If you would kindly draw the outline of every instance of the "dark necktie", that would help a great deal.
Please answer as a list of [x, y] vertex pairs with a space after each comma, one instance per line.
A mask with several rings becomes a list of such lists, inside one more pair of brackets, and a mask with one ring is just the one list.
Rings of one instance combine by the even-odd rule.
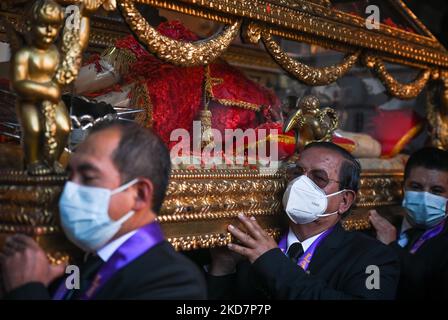
[[80, 271], [80, 289], [72, 290], [69, 292], [65, 298], [65, 300], [75, 300], [80, 298], [84, 292], [88, 289], [92, 282], [96, 274], [104, 262], [99, 256], [91, 254], [87, 259], [85, 263], [81, 266]]
[[301, 256], [303, 255], [304, 251], [302, 246], [301, 243], [297, 242], [295, 242], [288, 248], [287, 255], [293, 262], [297, 264], [298, 261]]

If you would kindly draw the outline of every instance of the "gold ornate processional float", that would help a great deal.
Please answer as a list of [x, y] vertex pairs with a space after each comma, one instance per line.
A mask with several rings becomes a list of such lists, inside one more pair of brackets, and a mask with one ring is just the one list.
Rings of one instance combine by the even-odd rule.
[[[384, 1], [388, 9], [399, 15], [402, 24], [392, 24], [390, 19], [382, 21], [378, 29], [367, 29], [365, 18], [340, 1], [320, 0], [296, 1], [282, 0], [95, 0], [9, 0], [0, 4], [0, 14], [3, 19], [0, 40], [10, 43], [11, 52], [9, 81], [14, 94], [1, 93], [13, 97], [20, 123], [23, 153], [14, 153], [8, 148], [1, 148], [2, 166], [0, 176], [0, 244], [7, 234], [22, 232], [34, 236], [56, 261], [67, 258], [72, 249], [64, 239], [58, 224], [57, 204], [59, 195], [66, 178], [60, 158], [66, 145], [70, 128], [70, 120], [61, 97], [63, 92], [70, 92], [86, 54], [100, 52], [113, 46], [116, 40], [133, 33], [146, 50], [163, 62], [182, 67], [205, 67], [221, 57], [233, 65], [244, 67], [258, 67], [258, 75], [269, 69], [274, 74], [287, 74], [290, 80], [305, 86], [317, 88], [334, 84], [357, 68], [358, 72], [368, 72], [382, 84], [388, 95], [399, 100], [413, 100], [426, 90], [425, 114], [431, 144], [441, 148], [448, 147], [448, 53], [401, 0]], [[255, 216], [273, 236], [279, 235], [282, 213], [281, 199], [285, 185], [285, 176], [282, 170], [268, 170], [258, 167], [236, 168], [177, 168], [173, 170], [167, 196], [159, 218], [170, 242], [180, 251], [224, 245], [232, 240], [225, 227], [241, 212]], [[384, 165], [371, 166], [363, 164], [361, 187], [353, 214], [343, 222], [347, 229], [369, 229], [365, 211], [371, 207], [383, 208], [386, 213], [401, 202], [402, 168]], [[316, 140], [330, 140], [338, 124], [338, 114], [331, 108], [320, 109], [317, 98], [307, 97], [291, 106], [295, 109], [284, 126], [285, 131], [296, 130], [297, 147]], [[140, 4], [182, 16], [226, 25], [206, 39], [187, 42], [164, 35], [151, 25], [137, 8]], [[313, 66], [285, 48], [285, 40], [342, 53], [346, 56], [328, 66]], [[419, 71], [414, 80], [400, 81], [389, 68], [391, 63]], [[65, 7], [75, 5], [80, 15], [75, 27], [64, 18]], [[26, 2], [32, 2], [31, 17], [25, 17], [22, 11]], [[400, 147], [410, 140], [406, 133], [397, 143]], [[27, 42], [22, 44], [15, 33], [25, 34]], [[248, 109], [254, 107], [247, 103], [241, 106]], [[23, 157], [24, 167], [18, 164]], [[352, 1], [355, 5], [366, 1]]]

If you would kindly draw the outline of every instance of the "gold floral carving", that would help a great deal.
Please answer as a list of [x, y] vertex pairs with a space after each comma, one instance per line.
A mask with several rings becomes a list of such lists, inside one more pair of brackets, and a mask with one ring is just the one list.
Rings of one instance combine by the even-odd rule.
[[[117, 6], [116, 4], [116, 0], [98, 0], [98, 1], [101, 5], [102, 8], [107, 11], [113, 11], [115, 10]], [[65, 5], [76, 4], [82, 4], [84, 0], [56, 0], [58, 3], [65, 6]]]
[[4, 171], [0, 173], [0, 249], [5, 239], [9, 234], [22, 233], [31, 236], [44, 248], [51, 263], [56, 264], [67, 262], [72, 258], [76, 259], [79, 255], [79, 251], [65, 239], [59, 226], [57, 205], [61, 191], [66, 179], [66, 175], [31, 176], [22, 171]]
[[327, 85], [334, 82], [346, 74], [354, 65], [357, 61], [360, 55], [360, 51], [349, 55], [338, 65], [318, 68], [306, 65], [290, 57], [284, 52], [282, 50], [279, 44], [275, 41], [270, 33], [263, 31], [261, 35], [261, 38], [266, 48], [276, 62], [285, 70], [302, 82], [308, 85], [316, 86], [323, 85]]
[[442, 83], [442, 93], [440, 105], [440, 110], [442, 115], [447, 116], [448, 114], [448, 70], [444, 69], [440, 70], [437, 70], [439, 71], [433, 73], [433, 79], [436, 80], [440, 80]]
[[[231, 233], [212, 233], [210, 234], [196, 236], [174, 237], [166, 239], [173, 245], [173, 247], [177, 250], [189, 251], [190, 250], [209, 248], [224, 246], [233, 241]], [[280, 238], [281, 230], [277, 228], [270, 228], [265, 230], [269, 235], [276, 239]]]
[[56, 73], [55, 78], [56, 80], [61, 86], [69, 84], [77, 77], [81, 65], [82, 59], [82, 45], [80, 41], [79, 29], [66, 27], [63, 32], [61, 52], [62, 54], [62, 60], [60, 65]]
[[363, 59], [365, 64], [381, 81], [387, 90], [391, 95], [400, 99], [412, 99], [418, 96], [425, 86], [430, 78], [432, 73], [430, 69], [422, 70], [420, 74], [414, 82], [405, 84], [401, 83], [394, 78], [386, 69], [384, 62], [378, 57], [373, 56], [369, 55], [365, 55]]
[[[266, 229], [278, 232], [278, 216], [282, 213], [281, 198], [285, 185], [283, 174], [269, 171], [265, 172], [251, 169], [223, 170], [173, 170], [165, 201], [158, 218], [169, 241], [179, 250], [189, 250], [195, 248], [203, 248], [228, 243], [227, 224], [235, 220], [238, 214], [242, 212], [248, 215], [255, 216]], [[56, 256], [67, 256], [60, 241], [49, 241], [63, 234], [58, 222], [58, 199], [66, 179], [64, 175], [28, 176], [24, 171], [9, 171], [0, 173], [0, 244], [7, 234], [20, 232], [39, 238], [41, 243], [52, 256], [54, 261], [62, 260]]]
[[[438, 97], [436, 88], [432, 88], [428, 91], [426, 105], [426, 115], [429, 125], [429, 132], [431, 139], [431, 144], [435, 147], [443, 149], [448, 149], [448, 119], [447, 110], [443, 110], [443, 104], [437, 103]], [[445, 87], [443, 91], [447, 90]], [[445, 99], [440, 99], [443, 101]]]
[[[332, 7], [326, 7], [315, 2], [299, 0], [286, 2], [295, 4], [295, 6], [281, 5], [274, 1], [269, 1], [269, 7], [267, 1], [257, 0], [238, 1], [232, 0], [184, 0], [180, 1], [164, 0], [136, 0], [136, 2], [143, 3], [229, 24], [229, 19], [235, 16], [243, 17], [250, 21], [256, 21], [267, 25], [271, 28], [274, 35], [281, 33], [284, 38], [295, 39], [301, 34], [307, 43], [318, 41], [323, 47], [332, 47], [338, 44], [344, 44], [347, 50], [353, 50], [353, 46], [384, 53], [384, 57], [401, 57], [403, 61], [424, 63], [442, 66], [448, 66], [448, 55], [439, 43], [432, 37], [412, 32], [408, 32], [401, 29], [382, 24], [380, 29], [373, 32], [365, 28], [365, 18], [337, 10]], [[420, 24], [416, 17], [415, 23]], [[406, 7], [403, 3], [402, 7]]]
[[359, 192], [358, 190], [356, 207], [363, 207], [361, 208], [369, 207], [393, 205], [399, 203], [402, 197], [402, 184], [403, 174], [396, 172], [389, 173], [385, 172], [384, 173], [376, 172], [364, 172], [361, 179]]
[[248, 43], [257, 44], [259, 41], [261, 37], [262, 29], [258, 24], [254, 22], [250, 22], [250, 23], [246, 25], [243, 29], [242, 36], [243, 34], [243, 39]]
[[176, 170], [171, 177], [171, 182], [169, 186], [159, 220], [169, 222], [192, 220], [213, 219], [237, 217], [239, 212], [246, 212], [251, 215], [265, 215], [274, 214], [282, 209], [279, 196], [283, 191], [285, 187], [282, 173], [273, 173], [264, 175], [257, 170], [241, 169], [239, 170], [198, 170], [198, 172], [183, 170]]
[[345, 219], [342, 223], [343, 228], [346, 230], [353, 231], [357, 231], [369, 229], [371, 227], [370, 222], [368, 218], [368, 216], [364, 215], [360, 217], [357, 215], [351, 215], [349, 218]]
[[211, 234], [194, 236], [176, 237], [172, 237], [167, 239], [173, 246], [177, 250], [185, 250], [185, 251], [203, 248], [210, 248], [224, 246], [231, 242], [232, 238], [230, 233], [213, 233]]
[[218, 58], [229, 46], [234, 38], [238, 35], [241, 24], [241, 21], [237, 21], [225, 29], [220, 33], [211, 38], [193, 43], [175, 40], [161, 34], [150, 25], [138, 11], [131, 0], [119, 0], [118, 4], [126, 22], [146, 48], [162, 60], [181, 66], [197, 66], [206, 65]]
[[[251, 169], [221, 170], [173, 170], [165, 201], [158, 217], [167, 238], [177, 250], [190, 250], [224, 245], [230, 242], [231, 238], [227, 231], [227, 224], [237, 222], [237, 215], [242, 212], [251, 216], [255, 216], [264, 229], [276, 237], [280, 234], [282, 223], [284, 216], [281, 201], [286, 184], [283, 171], [274, 172]], [[0, 181], [0, 245], [6, 235], [19, 232], [31, 235], [51, 254], [52, 261], [56, 262], [66, 259], [68, 253], [72, 255], [73, 249], [64, 239], [58, 221], [58, 213], [57, 204], [66, 176], [29, 176], [21, 171], [1, 172]], [[373, 207], [396, 205], [400, 203], [402, 174], [395, 173], [363, 172], [361, 179], [361, 185], [355, 210]], [[344, 227], [350, 230], [370, 228], [365, 216], [358, 215], [356, 212], [344, 220]]]
[[345, 229], [350, 231], [359, 230], [365, 230], [371, 228], [368, 212], [369, 209], [374, 208], [400, 206], [403, 195], [402, 187], [403, 177], [403, 172], [376, 172], [363, 172], [361, 175], [360, 188], [358, 191], [356, 203], [350, 215], [343, 220], [342, 224]]
[[[423, 68], [428, 65], [448, 67], [448, 55], [445, 50], [422, 24], [412, 13], [401, 0], [392, 1], [408, 13], [425, 35], [409, 32], [382, 24], [380, 29], [373, 32], [365, 28], [365, 19], [330, 7], [325, 7], [325, 1], [284, 1], [295, 5], [280, 5], [275, 0], [270, 1], [270, 12], [267, 12], [266, 1], [257, 0], [245, 1], [223, 0], [184, 0], [180, 1], [166, 0], [135, 0], [134, 3], [142, 3], [227, 24], [233, 24], [236, 16], [269, 26], [272, 34], [296, 41], [311, 43], [336, 50], [349, 51], [355, 47], [373, 50], [387, 61], [392, 61], [402, 64]], [[116, 39], [121, 37], [127, 33], [126, 28], [121, 22], [109, 18], [95, 17], [92, 22], [92, 33], [90, 39], [91, 49], [98, 51], [105, 47], [113, 45]], [[58, 0], [65, 4], [81, 2], [74, 0]], [[18, 15], [7, 12], [8, 18], [17, 19]], [[15, 25], [18, 21], [12, 21]]]

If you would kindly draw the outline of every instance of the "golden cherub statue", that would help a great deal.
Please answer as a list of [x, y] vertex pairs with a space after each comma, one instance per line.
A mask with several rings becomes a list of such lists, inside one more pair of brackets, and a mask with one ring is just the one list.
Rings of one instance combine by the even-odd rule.
[[58, 161], [66, 145], [71, 126], [70, 118], [66, 107], [61, 99], [61, 88], [75, 79], [81, 63], [81, 56], [88, 43], [89, 31], [89, 14], [96, 10], [103, 1], [97, 0], [84, 0], [78, 9], [79, 19], [72, 19], [72, 24], [66, 23], [63, 34], [61, 54], [55, 44], [58, 34], [64, 23], [64, 10], [59, 4], [52, 0], [37, 0], [32, 6], [27, 26], [28, 45], [18, 49], [12, 60], [11, 69], [11, 81], [13, 90], [17, 93], [17, 113], [21, 125], [22, 143], [24, 153], [25, 167], [29, 174], [38, 175], [54, 173], [60, 173], [64, 170]]
[[285, 124], [283, 129], [285, 133], [293, 129], [297, 129], [297, 147], [299, 150], [310, 142], [317, 141], [330, 141], [333, 133], [338, 128], [338, 120], [336, 112], [331, 108], [320, 109], [320, 103], [317, 97], [312, 95], [308, 95], [297, 101], [295, 106], [292, 106], [294, 109]]

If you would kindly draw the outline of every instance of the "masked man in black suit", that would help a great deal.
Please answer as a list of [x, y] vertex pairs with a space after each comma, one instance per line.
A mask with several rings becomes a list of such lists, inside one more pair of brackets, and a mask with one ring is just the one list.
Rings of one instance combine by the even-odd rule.
[[365, 235], [355, 232], [347, 232], [342, 228], [340, 220], [349, 210], [355, 199], [360, 177], [360, 165], [347, 151], [331, 143], [313, 143], [306, 146], [297, 163], [288, 170], [289, 184], [283, 199], [284, 208], [289, 218], [289, 230], [283, 235], [278, 243], [261, 228], [255, 219], [240, 215], [240, 219], [246, 233], [236, 226], [229, 225], [228, 229], [239, 242], [229, 244], [227, 248], [212, 249], [212, 261], [208, 275], [209, 297], [229, 299], [236, 298], [313, 299], [394, 299], [399, 277], [399, 261], [392, 249]]
[[78, 288], [74, 279], [55, 280], [65, 273], [65, 266], [51, 266], [43, 251], [33, 239], [23, 235], [15, 235], [8, 238], [0, 256], [2, 276], [7, 299], [205, 299], [206, 287], [202, 274], [192, 262], [174, 250], [164, 237], [156, 216], [161, 207], [168, 183], [170, 168], [170, 159], [168, 149], [156, 135], [134, 123], [112, 122], [93, 129], [85, 141], [78, 146], [69, 163], [69, 179], [64, 188], [59, 204], [61, 226], [69, 240], [88, 253], [88, 259], [80, 266]]
[[447, 206], [448, 198], [448, 151], [428, 147], [420, 150], [411, 155], [405, 167], [404, 180], [404, 195], [403, 206], [406, 212], [405, 216], [399, 221], [397, 226], [392, 225], [389, 221], [382, 217], [374, 209], [370, 213], [370, 220], [376, 231], [376, 235], [379, 240], [388, 245], [396, 251], [400, 258], [401, 264], [401, 277], [398, 292], [398, 299], [448, 299], [448, 230], [446, 220], [448, 210]]

